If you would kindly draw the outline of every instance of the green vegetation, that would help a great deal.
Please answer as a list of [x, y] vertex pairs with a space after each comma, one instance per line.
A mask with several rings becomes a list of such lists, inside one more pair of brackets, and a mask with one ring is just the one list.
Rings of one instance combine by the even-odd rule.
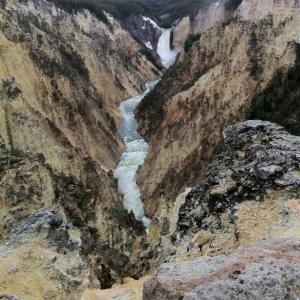
[[237, 21], [238, 17], [233, 17], [229, 18], [222, 22], [221, 26], [224, 28], [227, 26], [228, 26], [233, 22]]
[[276, 71], [273, 77], [265, 88], [253, 97], [249, 108], [246, 115], [248, 119], [256, 119], [267, 120], [282, 125], [292, 134], [300, 135], [300, 44], [295, 44], [296, 57], [294, 66], [290, 67], [288, 70], [280, 69]]
[[6, 0], [0, 0], [0, 6], [3, 10], [5, 8], [6, 4]]
[[110, 112], [105, 112], [105, 114], [107, 122], [108, 125], [113, 132], [116, 132], [117, 131], [117, 127], [113, 117], [108, 113]]
[[256, 57], [252, 57], [250, 60], [251, 65], [250, 74], [252, 76], [256, 77], [256, 78], [262, 73], [263, 69], [260, 63], [258, 58]]
[[94, 13], [100, 20], [107, 24], [109, 24], [109, 22], [107, 18], [103, 12], [103, 8], [102, 6], [97, 4], [97, 1], [89, 0], [53, 0], [50, 2], [52, 2], [58, 7], [70, 13], [74, 11], [75, 12], [76, 12], [83, 9], [87, 9]]
[[142, 45], [141, 52], [141, 54], [145, 55], [148, 60], [159, 70], [162, 70], [163, 68], [164, 67], [160, 64], [159, 64], [157, 60], [153, 55], [152, 51], [146, 47], [144, 46], [146, 45]]
[[212, 0], [184, 0], [186, 1], [178, 0], [138, 0], [134, 1], [126, 0], [51, 0], [54, 4], [68, 12], [76, 12], [82, 9], [87, 9], [94, 13], [100, 20], [109, 25], [109, 22], [103, 11], [105, 11], [111, 14], [116, 18], [123, 21], [132, 14], [143, 15], [149, 17], [157, 22], [160, 27], [166, 28], [170, 28], [173, 22], [188, 15], [193, 19], [196, 15], [199, 9], [213, 2]]
[[[213, 66], [211, 60], [213, 57], [213, 52], [200, 51], [199, 61], [208, 62], [203, 64], [201, 68], [195, 68], [191, 55], [187, 54], [183, 63], [178, 61], [168, 69], [163, 75], [161, 79], [157, 84], [154, 89], [149, 92], [142, 100], [138, 106], [137, 116], [139, 120], [150, 120], [147, 125], [147, 132], [157, 132], [161, 123], [165, 116], [166, 113], [165, 102], [180, 91], [184, 91], [190, 89], [198, 79], [210, 70]], [[195, 114], [198, 109], [194, 109]]]
[[186, 40], [184, 44], [184, 50], [186, 54], [192, 46], [196, 41], [200, 40], [201, 36], [201, 33], [196, 33], [198, 34], [190, 34]]
[[227, 0], [227, 2], [225, 4], [225, 9], [228, 11], [233, 11], [244, 1], [242, 0]]
[[15, 149], [12, 136], [12, 131], [10, 121], [8, 109], [9, 108], [5, 107], [5, 121], [7, 133], [8, 138], [9, 142], [8, 140], [10, 146], [11, 154], [14, 155], [15, 153]]
[[52, 78], [57, 73], [65, 76], [74, 81], [76, 74], [78, 74], [86, 79], [89, 79], [89, 74], [88, 70], [85, 65], [84, 61], [78, 53], [72, 49], [68, 49], [63, 45], [61, 44], [58, 49], [61, 57], [61, 59], [54, 57], [50, 58], [44, 51], [37, 49], [32, 49], [29, 53], [31, 58], [43, 71], [46, 75]]
[[79, 54], [75, 51], [71, 50], [67, 50], [64, 45], [60, 45], [59, 50], [60, 53], [64, 61], [66, 61], [68, 65], [77, 70], [79, 74], [85, 77], [86, 78], [88, 78], [89, 74], [88, 69], [87, 69], [83, 60]]
[[193, 20], [197, 14], [199, 9], [205, 7], [215, 1], [211, 0], [184, 0], [186, 1], [178, 0], [166, 0], [156, 1], [144, 0], [152, 9], [153, 14], [158, 23], [160, 27], [165, 28], [170, 28], [173, 22], [183, 17], [188, 16]]

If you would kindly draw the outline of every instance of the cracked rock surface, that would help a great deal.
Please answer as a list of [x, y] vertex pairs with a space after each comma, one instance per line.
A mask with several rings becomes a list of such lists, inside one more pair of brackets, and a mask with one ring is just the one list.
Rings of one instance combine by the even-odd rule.
[[[256, 120], [246, 122], [231, 126], [225, 129], [223, 133], [225, 143], [229, 149], [216, 157], [207, 169], [205, 178], [201, 184], [191, 190], [180, 209], [176, 232], [172, 235], [172, 243], [179, 244], [190, 240], [202, 231], [211, 236], [206, 242], [201, 241], [198, 245], [204, 254], [214, 255], [224, 253], [242, 245], [248, 245], [264, 237], [277, 217], [283, 202], [289, 198], [297, 198], [300, 184], [300, 138], [289, 134], [281, 126], [268, 122]], [[249, 225], [257, 227], [255, 231], [249, 230]], [[228, 242], [223, 241], [226, 235]]]

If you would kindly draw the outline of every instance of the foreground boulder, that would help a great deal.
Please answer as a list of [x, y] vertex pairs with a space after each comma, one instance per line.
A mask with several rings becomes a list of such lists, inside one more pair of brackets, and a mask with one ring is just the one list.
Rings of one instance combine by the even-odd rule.
[[199, 299], [204, 300], [221, 299], [219, 300], [244, 299], [295, 299], [299, 296], [300, 282], [300, 239], [284, 238], [282, 239], [271, 239], [263, 240], [248, 247], [239, 249], [234, 252], [227, 255], [216, 256], [215, 258], [205, 257], [199, 258], [193, 261], [176, 264], [166, 264], [160, 267], [155, 277], [151, 279], [144, 284], [144, 300], [178, 299], [191, 300]]
[[171, 237], [171, 241], [176, 248], [176, 253], [167, 260], [171, 262], [183, 262], [178, 264], [166, 264], [161, 266], [154, 277], [144, 284], [144, 299], [296, 299], [299, 295], [300, 274], [297, 266], [300, 258], [300, 198], [299, 194], [300, 180], [300, 138], [290, 135], [281, 126], [268, 122], [254, 120], [228, 127], [223, 133], [224, 140], [229, 149], [217, 156], [208, 168], [203, 182], [189, 193], [179, 211], [176, 231]]

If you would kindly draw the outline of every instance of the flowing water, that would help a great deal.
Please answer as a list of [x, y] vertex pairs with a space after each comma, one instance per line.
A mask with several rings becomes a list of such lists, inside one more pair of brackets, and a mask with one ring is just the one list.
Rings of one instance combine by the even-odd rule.
[[[148, 150], [148, 145], [142, 137], [137, 132], [138, 125], [133, 112], [135, 108], [145, 96], [155, 85], [158, 81], [146, 83], [146, 91], [142, 94], [133, 98], [123, 101], [120, 106], [121, 118], [121, 123], [119, 129], [120, 134], [124, 142], [126, 147], [120, 158], [120, 161], [115, 171], [118, 178], [118, 187], [120, 192], [124, 195], [123, 200], [124, 206], [130, 213], [131, 209], [134, 212], [136, 219], [143, 222], [147, 230], [149, 229], [150, 221], [145, 215], [143, 203], [140, 198], [140, 190], [136, 182], [138, 166], [143, 164]], [[177, 52], [170, 49], [170, 37], [171, 29], [161, 29], [163, 32], [158, 41], [157, 52], [159, 54], [162, 64], [167, 68], [172, 65], [175, 59]]]
[[122, 154], [118, 165], [114, 172], [118, 178], [118, 183], [119, 191], [124, 194], [123, 202], [126, 209], [130, 212], [131, 210], [134, 212], [136, 219], [142, 221], [147, 229], [149, 228], [150, 220], [146, 217], [145, 217], [143, 204], [140, 198], [140, 190], [136, 182], [137, 174], [136, 172], [139, 165], [142, 165], [147, 154], [148, 149], [148, 145], [138, 132], [137, 133], [138, 124], [133, 113], [134, 109], [143, 98], [154, 86], [158, 81], [146, 83], [146, 91], [141, 95], [129, 99], [122, 102], [120, 106], [121, 118], [121, 123], [119, 129], [120, 134], [125, 144], [126, 148]]
[[168, 68], [174, 63], [177, 53], [177, 51], [171, 49], [170, 46], [170, 41], [171, 29], [162, 29], [161, 27], [162, 33], [159, 39], [157, 47], [157, 52], [163, 65], [167, 68]]

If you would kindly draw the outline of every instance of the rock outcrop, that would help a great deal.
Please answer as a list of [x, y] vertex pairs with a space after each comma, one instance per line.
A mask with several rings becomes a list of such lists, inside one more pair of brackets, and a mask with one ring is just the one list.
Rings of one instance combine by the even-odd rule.
[[[168, 257], [168, 261], [189, 261], [184, 263], [162, 265], [155, 276], [144, 284], [144, 299], [238, 299], [246, 297], [261, 299], [285, 298], [296, 299], [299, 295], [299, 286], [297, 264], [300, 258], [299, 247], [300, 239], [299, 222], [300, 202], [299, 198], [300, 176], [300, 138], [289, 134], [282, 127], [272, 123], [255, 120], [231, 126], [223, 132], [224, 140], [229, 150], [218, 155], [208, 167], [204, 181], [190, 191], [178, 213], [177, 229], [170, 239], [175, 244], [174, 253]], [[198, 255], [203, 257], [195, 259]]]
[[218, 256], [213, 258], [205, 257], [192, 261], [179, 264], [166, 264], [161, 266], [158, 270], [155, 276], [144, 284], [143, 300], [175, 299], [192, 300], [201, 299], [205, 300], [212, 299], [216, 300], [231, 299], [284, 299], [286, 298], [296, 300], [299, 296], [299, 289], [300, 285], [298, 264], [300, 259], [299, 245], [300, 241], [298, 235], [298, 239], [293, 238], [273, 239], [263, 240], [245, 248], [241, 248], [227, 255]]
[[24, 220], [24, 222], [17, 227], [7, 241], [0, 245], [0, 258], [1, 270], [0, 274], [1, 290], [0, 294], [12, 295], [17, 299], [79, 299], [79, 295], [86, 289], [89, 283], [89, 269], [88, 264], [82, 261], [79, 254], [81, 245], [80, 231], [60, 217], [51, 212], [40, 209]]
[[240, 246], [248, 245], [266, 236], [277, 219], [284, 204], [287, 199], [297, 199], [298, 191], [300, 185], [299, 176], [299, 146], [300, 138], [290, 135], [282, 127], [272, 123], [260, 121], [249, 121], [237, 125], [229, 126], [223, 133], [225, 143], [230, 149], [218, 155], [208, 167], [205, 178], [199, 186], [194, 188], [187, 196], [185, 202], [180, 208], [176, 231], [173, 235], [173, 242], [181, 244], [185, 240], [191, 241], [191, 246], [199, 248], [203, 255], [214, 255], [228, 252]]

